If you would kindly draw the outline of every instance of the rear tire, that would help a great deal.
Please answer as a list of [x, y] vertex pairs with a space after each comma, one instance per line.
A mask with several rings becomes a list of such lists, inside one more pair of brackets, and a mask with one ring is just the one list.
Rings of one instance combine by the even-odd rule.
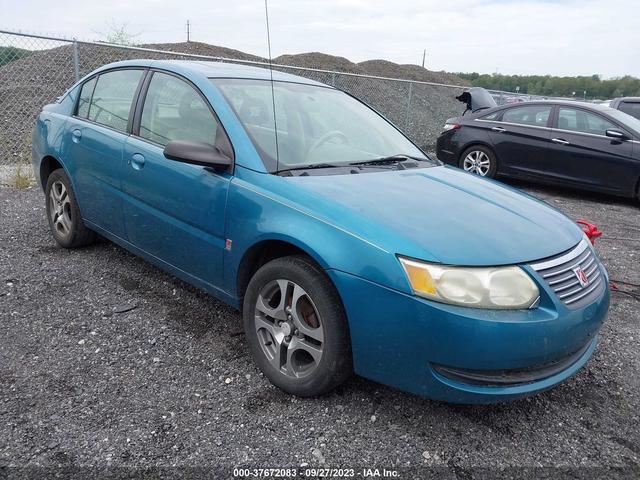
[[45, 189], [46, 205], [46, 212], [51, 232], [56, 242], [64, 248], [74, 248], [92, 244], [95, 240], [97, 234], [84, 225], [70, 180], [63, 169], [56, 169], [49, 175]]
[[325, 273], [304, 256], [289, 256], [272, 260], [260, 268], [250, 281], [243, 301], [243, 316], [246, 335], [254, 360], [259, 368], [272, 383], [285, 392], [303, 397], [317, 396], [327, 393], [346, 381], [353, 373], [350, 336], [346, 317], [337, 291]]
[[474, 145], [465, 150], [460, 157], [459, 163], [459, 167], [466, 171], [483, 177], [494, 178], [497, 172], [497, 161], [494, 153], [490, 148], [480, 145]]

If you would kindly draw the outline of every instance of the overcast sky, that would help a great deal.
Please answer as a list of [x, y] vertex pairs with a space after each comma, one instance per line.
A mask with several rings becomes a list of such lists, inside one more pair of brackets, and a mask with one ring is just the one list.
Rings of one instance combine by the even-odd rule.
[[[606, 78], [628, 74], [640, 77], [640, 0], [439, 0], [269, 0], [273, 55], [317, 51], [346, 57], [353, 61], [383, 58], [399, 63], [421, 64], [423, 48], [427, 49], [427, 68], [435, 70], [515, 74], [585, 75], [599, 74]], [[103, 1], [83, 0], [0, 0], [0, 28], [94, 39], [109, 29], [108, 23], [125, 24], [130, 32], [140, 34], [135, 41], [142, 43], [160, 43], [184, 41], [186, 19], [191, 21], [192, 40], [215, 44], [265, 56], [267, 51], [263, 0], [111, 0]]]

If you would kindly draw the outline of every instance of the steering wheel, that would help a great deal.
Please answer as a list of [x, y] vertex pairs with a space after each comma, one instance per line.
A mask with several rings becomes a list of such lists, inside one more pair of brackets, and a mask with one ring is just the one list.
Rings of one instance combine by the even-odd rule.
[[348, 137], [342, 132], [337, 130], [333, 130], [324, 134], [319, 138], [308, 148], [306, 156], [308, 158], [311, 154], [314, 151], [331, 139], [335, 137], [341, 139], [345, 145], [350, 143]]

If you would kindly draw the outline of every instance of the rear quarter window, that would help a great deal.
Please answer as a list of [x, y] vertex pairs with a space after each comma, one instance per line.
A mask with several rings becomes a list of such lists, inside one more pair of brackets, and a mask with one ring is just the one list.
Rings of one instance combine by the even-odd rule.
[[80, 86], [77, 86], [71, 90], [57, 100], [59, 106], [58, 111], [64, 114], [68, 115], [72, 115], [75, 107], [77, 98], [80, 91]]
[[84, 83], [81, 90], [80, 97], [78, 104], [77, 115], [78, 117], [87, 118], [88, 116], [91, 99], [96, 81], [96, 77]]

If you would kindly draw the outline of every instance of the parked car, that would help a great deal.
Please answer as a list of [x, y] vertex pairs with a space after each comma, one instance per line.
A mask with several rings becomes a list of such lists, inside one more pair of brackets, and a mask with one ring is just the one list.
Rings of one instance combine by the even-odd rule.
[[614, 99], [609, 102], [609, 106], [614, 109], [619, 110], [637, 119], [640, 119], [640, 97], [623, 97]]
[[469, 114], [447, 120], [437, 142], [436, 152], [440, 160], [481, 176], [494, 177], [501, 175], [604, 192], [626, 197], [638, 198], [640, 194], [640, 121], [621, 111], [601, 105], [569, 101], [533, 101], [518, 105], [496, 106], [490, 96], [482, 94], [477, 88], [467, 96], [476, 98], [476, 105]]
[[257, 365], [274, 384], [289, 393], [305, 396], [322, 394], [343, 383], [353, 373], [420, 395], [453, 402], [480, 403], [503, 401], [548, 389], [578, 371], [591, 357], [609, 305], [606, 271], [578, 226], [556, 210], [516, 191], [445, 166], [424, 154], [383, 117], [344, 92], [307, 79], [282, 73], [257, 68], [219, 63], [139, 60], [106, 65], [83, 78], [56, 103], [42, 108], [33, 136], [33, 168], [45, 193], [47, 218], [55, 241], [66, 249], [88, 245], [99, 234], [242, 311], [247, 342]]

